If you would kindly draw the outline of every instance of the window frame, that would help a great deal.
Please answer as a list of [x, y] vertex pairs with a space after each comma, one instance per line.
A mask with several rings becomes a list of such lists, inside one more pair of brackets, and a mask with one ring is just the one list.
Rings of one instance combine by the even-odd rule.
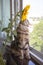
[[[43, 54], [40, 52], [36, 50], [30, 46], [29, 48], [30, 50], [30, 55], [32, 59], [36, 61], [39, 65], [43, 65]], [[23, 4], [22, 7], [23, 9]], [[24, 0], [22, 0], [22, 1], [23, 1]]]
[[32, 59], [38, 63], [38, 64], [43, 65], [43, 54], [42, 54], [38, 51], [31, 47], [30, 48], [30, 55]]
[[[33, 59], [38, 63], [41, 65], [43, 65], [43, 54], [42, 54], [38, 51], [34, 49], [31, 47], [30, 48], [30, 54]], [[22, 11], [23, 6], [22, 1], [24, 0], [20, 0], [20, 10]], [[0, 37], [0, 41], [2, 41], [3, 43], [4, 39], [4, 38], [1, 39]], [[18, 1], [16, 0], [15, 0], [16, 2]], [[15, 3], [15, 2], [14, 1], [14, 3]], [[16, 10], [15, 11], [16, 13]]]

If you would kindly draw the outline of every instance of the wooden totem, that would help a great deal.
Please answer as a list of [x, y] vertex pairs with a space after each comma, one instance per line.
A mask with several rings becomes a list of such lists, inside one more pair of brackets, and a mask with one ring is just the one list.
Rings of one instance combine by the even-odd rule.
[[27, 19], [23, 22], [20, 22], [18, 27], [17, 28], [17, 33], [18, 43], [19, 41], [18, 45], [18, 49], [20, 52], [20, 56], [19, 57], [20, 59], [27, 58], [25, 59], [30, 59], [29, 48], [29, 21]]

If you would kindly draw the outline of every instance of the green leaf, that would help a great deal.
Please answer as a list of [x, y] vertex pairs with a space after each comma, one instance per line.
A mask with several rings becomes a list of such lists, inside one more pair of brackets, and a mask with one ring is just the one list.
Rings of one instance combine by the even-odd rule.
[[8, 25], [8, 29], [9, 27], [11, 30], [12, 26], [12, 24], [11, 21]]
[[10, 29], [11, 28], [3, 28], [2, 31], [6, 31], [4, 32], [9, 33]]

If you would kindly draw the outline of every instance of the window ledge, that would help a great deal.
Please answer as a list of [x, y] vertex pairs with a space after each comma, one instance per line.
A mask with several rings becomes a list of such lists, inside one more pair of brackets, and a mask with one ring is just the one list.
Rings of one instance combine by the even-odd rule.
[[43, 54], [42, 54], [36, 50], [31, 47], [30, 48], [30, 54], [33, 59], [40, 65], [43, 65]]

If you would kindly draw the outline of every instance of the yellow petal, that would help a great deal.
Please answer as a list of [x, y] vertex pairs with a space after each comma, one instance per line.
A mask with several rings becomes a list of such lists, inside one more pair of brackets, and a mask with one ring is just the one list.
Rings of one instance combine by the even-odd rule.
[[30, 9], [30, 5], [27, 5], [23, 10], [22, 12], [21, 19], [23, 22], [26, 18], [27, 19], [28, 10]]

